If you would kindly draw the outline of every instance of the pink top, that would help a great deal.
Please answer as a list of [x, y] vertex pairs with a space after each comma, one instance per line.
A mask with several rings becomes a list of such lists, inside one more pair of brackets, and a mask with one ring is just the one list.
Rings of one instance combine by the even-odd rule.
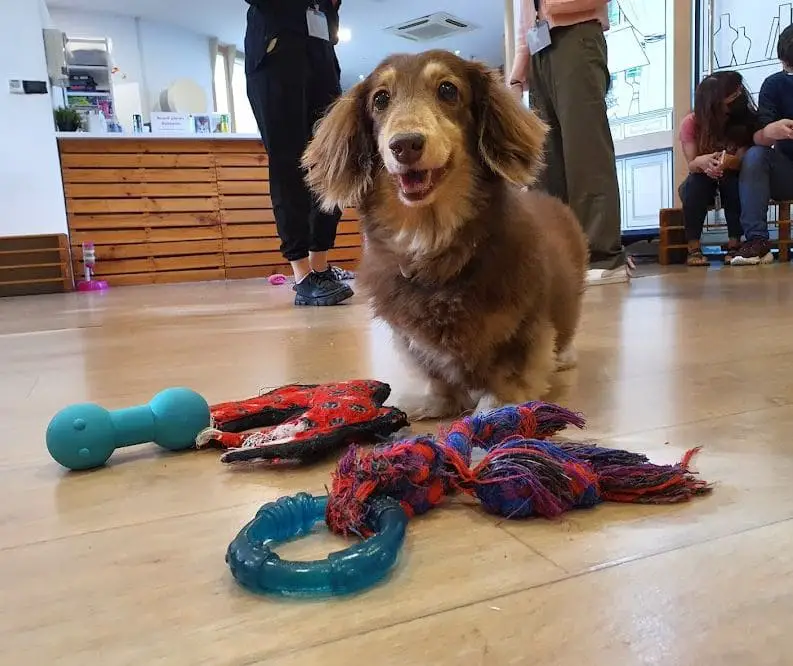
[[680, 125], [679, 132], [679, 140], [683, 143], [696, 143], [698, 138], [695, 117], [695, 116], [692, 112], [684, 117]]
[[[609, 28], [607, 9], [608, 0], [540, 0], [540, 18], [548, 21], [550, 28], [574, 25], [597, 19], [603, 26], [604, 31]], [[509, 83], [520, 82], [525, 90], [527, 86], [530, 55], [527, 44], [527, 33], [536, 20], [535, 0], [521, 0], [520, 17], [520, 27], [517, 37], [515, 58]]]

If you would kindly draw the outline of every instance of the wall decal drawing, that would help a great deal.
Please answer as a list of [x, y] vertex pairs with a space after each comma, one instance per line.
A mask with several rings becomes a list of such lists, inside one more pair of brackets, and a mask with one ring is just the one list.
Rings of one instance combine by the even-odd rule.
[[732, 65], [744, 65], [748, 63], [752, 44], [751, 39], [747, 36], [745, 25], [737, 28], [738, 32], [738, 36], [732, 45]]
[[717, 27], [713, 34], [713, 54], [716, 68], [720, 69], [733, 65], [733, 45], [738, 37], [738, 31], [732, 26], [730, 12], [720, 15]]
[[707, 16], [709, 7], [712, 16], [716, 17], [713, 34], [709, 34], [708, 22], [704, 20], [699, 38], [700, 61], [702, 65], [700, 79], [708, 74], [709, 62], [714, 71], [733, 69], [743, 74], [748, 90], [756, 97], [765, 78], [779, 70], [780, 66], [776, 55], [777, 43], [781, 31], [793, 22], [793, 1], [764, 0], [701, 0], [702, 16]]

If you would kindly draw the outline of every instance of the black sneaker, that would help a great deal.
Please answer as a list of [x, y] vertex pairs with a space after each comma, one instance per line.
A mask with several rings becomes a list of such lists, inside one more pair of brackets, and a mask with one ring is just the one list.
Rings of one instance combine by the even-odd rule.
[[295, 306], [331, 306], [336, 305], [352, 297], [354, 293], [350, 287], [328, 276], [329, 270], [321, 273], [311, 272], [300, 282], [296, 284], [293, 288], [296, 293]]

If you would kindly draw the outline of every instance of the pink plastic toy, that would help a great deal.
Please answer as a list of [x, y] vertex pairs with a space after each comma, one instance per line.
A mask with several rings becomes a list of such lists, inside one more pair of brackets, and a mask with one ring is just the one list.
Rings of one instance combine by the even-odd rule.
[[83, 259], [85, 274], [85, 279], [77, 283], [77, 290], [82, 292], [97, 291], [103, 291], [109, 288], [106, 281], [93, 279], [93, 273], [96, 260], [95, 248], [93, 242], [82, 242]]

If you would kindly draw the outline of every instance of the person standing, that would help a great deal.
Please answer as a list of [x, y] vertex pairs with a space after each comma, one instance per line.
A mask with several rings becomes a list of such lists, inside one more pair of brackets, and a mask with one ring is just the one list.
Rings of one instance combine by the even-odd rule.
[[334, 47], [338, 42], [340, 0], [245, 0], [249, 4], [245, 42], [245, 67], [248, 97], [269, 159], [270, 190], [282, 254], [290, 262], [295, 278], [295, 305], [335, 306], [353, 296], [353, 290], [341, 281], [328, 262], [328, 252], [334, 245], [341, 211], [323, 212], [305, 183], [300, 159], [311, 138], [314, 125], [341, 93], [340, 70]]
[[516, 41], [516, 55], [509, 85], [518, 96], [530, 87], [533, 104], [550, 127], [546, 148], [546, 168], [539, 182], [540, 187], [569, 204], [577, 216], [589, 240], [590, 260], [589, 284], [629, 281], [632, 264], [625, 256], [621, 241], [620, 198], [613, 141], [608, 121], [605, 100], [610, 84], [604, 31], [608, 29], [607, 0], [521, 0], [520, 31]]
[[777, 55], [784, 69], [766, 78], [761, 87], [758, 103], [761, 129], [754, 133], [754, 146], [749, 149], [743, 159], [740, 175], [741, 222], [746, 240], [732, 265], [755, 265], [773, 262], [768, 226], [768, 205], [771, 198], [779, 201], [793, 199], [793, 25], [785, 28], [780, 35], [777, 46]]

